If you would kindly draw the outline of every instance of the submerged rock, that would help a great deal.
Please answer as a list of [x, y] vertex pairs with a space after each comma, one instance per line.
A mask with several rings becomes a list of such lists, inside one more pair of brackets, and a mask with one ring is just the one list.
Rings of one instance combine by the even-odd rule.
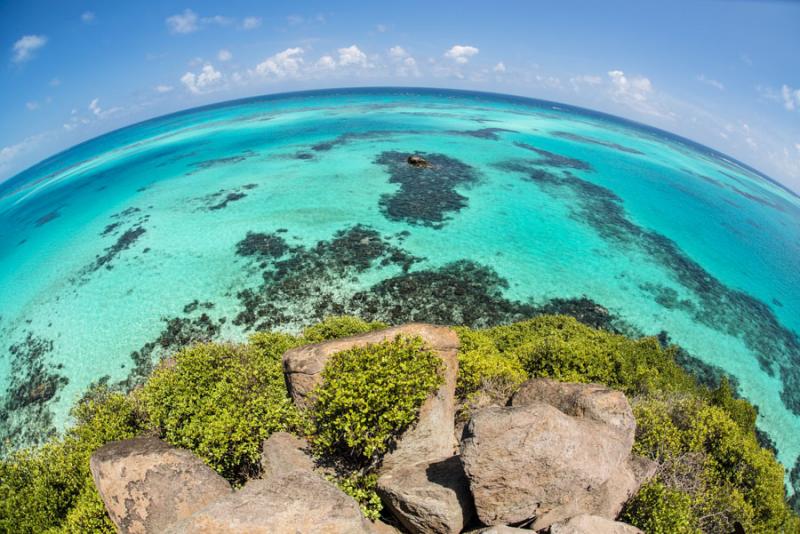
[[137, 438], [128, 440], [108, 443], [91, 455], [90, 468], [96, 486], [112, 521], [120, 533], [140, 534], [161, 534], [170, 525], [196, 512], [216, 500], [231, 494], [232, 490], [228, 482], [206, 465], [191, 452], [173, 447], [156, 438]]
[[418, 155], [410, 155], [407, 159], [408, 164], [415, 167], [419, 167], [424, 168], [429, 167], [428, 161], [422, 157]]

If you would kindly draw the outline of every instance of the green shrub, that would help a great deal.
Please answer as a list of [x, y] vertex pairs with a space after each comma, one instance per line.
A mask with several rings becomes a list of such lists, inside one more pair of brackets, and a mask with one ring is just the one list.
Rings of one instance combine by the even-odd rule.
[[486, 390], [499, 391], [503, 395], [510, 396], [528, 376], [516, 358], [506, 356], [497, 349], [491, 337], [481, 331], [476, 331], [462, 326], [455, 329], [459, 336], [461, 346], [458, 356], [459, 368], [456, 391], [457, 397], [463, 400], [467, 400], [477, 392]]
[[398, 336], [395, 340], [350, 349], [332, 355], [322, 373], [323, 383], [313, 392], [314, 402], [311, 413], [316, 431], [313, 441], [317, 450], [326, 455], [341, 455], [355, 462], [373, 463], [385, 452], [395, 438], [414, 422], [424, 399], [442, 383], [440, 358], [427, 349], [420, 338], [407, 338]]
[[[771, 452], [760, 447], [750, 427], [734, 420], [726, 409], [712, 404], [700, 396], [672, 396], [642, 399], [633, 406], [637, 422], [637, 435], [634, 452], [652, 458], [662, 465], [656, 484], [686, 496], [689, 503], [690, 525], [706, 532], [730, 532], [737, 521], [748, 532], [800, 532], [800, 519], [787, 507], [782, 468]], [[625, 515], [631, 522], [646, 531], [669, 518], [666, 511], [647, 500], [650, 494], [640, 493]]]
[[110, 391], [102, 386], [88, 393], [72, 411], [77, 423], [62, 438], [56, 439], [38, 449], [19, 451], [0, 462], [0, 531], [20, 533], [63, 532], [115, 532], [95, 488], [89, 469], [89, 458], [92, 452], [107, 442], [134, 437], [142, 431], [141, 417], [131, 398]]
[[652, 482], [643, 486], [635, 497], [628, 503], [621, 519], [638, 527], [648, 534], [693, 534], [701, 532], [696, 523], [696, 518], [692, 509], [692, 499], [686, 493], [669, 488], [659, 482]]
[[331, 477], [330, 480], [335, 483], [343, 491], [355, 499], [358, 503], [364, 516], [370, 520], [375, 521], [379, 519], [383, 506], [382, 502], [376, 491], [378, 477], [376, 473], [363, 474], [359, 472], [355, 471], [343, 475], [339, 477]]
[[366, 322], [353, 316], [332, 316], [326, 318], [321, 322], [314, 325], [310, 326], [303, 330], [302, 336], [305, 343], [316, 343], [332, 339], [342, 338], [385, 328], [389, 325], [379, 322]]
[[195, 345], [178, 353], [173, 366], [164, 366], [154, 372], [141, 392], [141, 398], [152, 424], [166, 441], [176, 446], [192, 450], [214, 469], [236, 485], [258, 472], [262, 441], [274, 431], [295, 429], [301, 423], [299, 415], [287, 395], [281, 363], [281, 354], [299, 342], [289, 334], [259, 333], [252, 336], [249, 344], [242, 345], [211, 343]]

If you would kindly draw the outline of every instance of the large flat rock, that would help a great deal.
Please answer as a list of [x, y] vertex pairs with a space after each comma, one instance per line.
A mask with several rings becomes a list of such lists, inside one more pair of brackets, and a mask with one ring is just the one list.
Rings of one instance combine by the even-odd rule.
[[94, 481], [111, 519], [120, 533], [141, 534], [148, 533], [161, 534], [167, 526], [192, 514], [218, 499], [230, 495], [232, 491], [228, 482], [207, 466], [191, 452], [173, 447], [156, 438], [137, 438], [106, 444], [95, 452], [90, 458], [90, 468]]
[[523, 406], [488, 407], [474, 414], [465, 428], [461, 446], [461, 456], [470, 485], [479, 519], [486, 525], [521, 523], [577, 499], [586, 488], [601, 486], [624, 464], [630, 453], [630, 446], [621, 440], [617, 431], [598, 421], [570, 416], [548, 404], [533, 401]]
[[165, 530], [165, 534], [284, 534], [365, 534], [373, 532], [373, 526], [362, 515], [357, 503], [334, 485], [315, 473], [299, 470], [291, 470], [288, 474], [250, 481], [243, 489], [206, 507]]
[[630, 525], [600, 517], [585, 514], [571, 518], [566, 521], [552, 525], [550, 529], [550, 534], [643, 534], [641, 530]]

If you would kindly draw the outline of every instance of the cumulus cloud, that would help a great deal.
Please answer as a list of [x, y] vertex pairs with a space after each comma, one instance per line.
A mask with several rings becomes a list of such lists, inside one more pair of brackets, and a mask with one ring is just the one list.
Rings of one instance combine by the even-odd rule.
[[231, 60], [233, 56], [231, 52], [226, 49], [222, 49], [218, 52], [217, 56], [220, 61], [225, 62]]
[[364, 67], [368, 66], [367, 55], [359, 49], [356, 45], [352, 45], [349, 47], [338, 49], [339, 59], [339, 65], [342, 66], [354, 65]]
[[404, 48], [398, 45], [393, 47], [389, 49], [389, 56], [392, 58], [398, 59], [407, 57], [409, 55]]
[[99, 98], [94, 98], [90, 103], [88, 107], [88, 108], [94, 115], [99, 116], [102, 112], [102, 110], [99, 105]]
[[493, 71], [497, 73], [505, 73], [507, 69], [504, 63], [502, 61], [498, 63], [493, 67]]
[[402, 77], [415, 76], [420, 76], [420, 72], [415, 58], [410, 55], [403, 47], [398, 45], [389, 49], [388, 54], [395, 66], [395, 71], [396, 75]]
[[47, 42], [47, 37], [43, 35], [25, 35], [16, 41], [13, 46], [13, 52], [14, 54], [12, 60], [16, 63], [22, 63], [31, 59], [35, 56], [35, 52], [45, 46]]
[[615, 94], [620, 97], [626, 99], [631, 99], [638, 102], [645, 101], [653, 90], [651, 82], [648, 78], [639, 76], [631, 77], [626, 76], [624, 72], [620, 70], [613, 70], [608, 72], [609, 77]]
[[323, 71], [328, 70], [332, 70], [336, 68], [336, 60], [332, 56], [328, 55], [323, 55], [315, 64], [315, 69]]
[[184, 34], [191, 33], [199, 29], [197, 14], [190, 9], [185, 9], [183, 13], [170, 16], [165, 21], [171, 33]]
[[703, 73], [697, 76], [697, 80], [705, 84], [715, 88], [719, 90], [725, 90], [724, 84], [717, 80], [710, 78], [706, 77]]
[[243, 19], [242, 24], [242, 29], [246, 30], [250, 30], [255, 29], [261, 26], [262, 20], [260, 17], [252, 16], [248, 16]]
[[81, 19], [83, 23], [88, 24], [93, 23], [96, 18], [95, 13], [91, 11], [87, 11], [83, 13], [82, 12]]
[[455, 45], [444, 53], [444, 56], [455, 61], [457, 63], [466, 65], [471, 57], [479, 53], [479, 49], [475, 47], [466, 45]]
[[272, 76], [277, 78], [296, 77], [299, 73], [304, 61], [303, 56], [304, 52], [303, 48], [297, 47], [289, 48], [270, 57], [257, 65], [255, 69], [255, 73], [262, 76]]
[[204, 65], [199, 73], [187, 72], [179, 79], [189, 91], [195, 94], [201, 94], [212, 90], [222, 82], [222, 74], [218, 71], [210, 64]]
[[160, 85], [155, 86], [154, 90], [158, 93], [165, 93], [170, 92], [174, 89], [173, 88], [172, 86], [163, 84], [158, 84]]
[[796, 109], [800, 109], [800, 89], [793, 89], [787, 85], [783, 84], [781, 90], [781, 97], [783, 101], [783, 105], [787, 110], [792, 111]]

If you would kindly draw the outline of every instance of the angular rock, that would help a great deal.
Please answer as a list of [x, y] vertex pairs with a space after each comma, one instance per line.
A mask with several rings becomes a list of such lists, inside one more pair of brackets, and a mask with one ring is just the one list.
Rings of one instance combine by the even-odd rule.
[[533, 401], [529, 404], [504, 407], [488, 407], [474, 414], [465, 428], [461, 444], [461, 457], [470, 485], [479, 519], [486, 525], [520, 523], [577, 499], [586, 488], [597, 487], [605, 483], [628, 458], [631, 446], [620, 439], [619, 431], [593, 419], [572, 417], [547, 404]]
[[167, 534], [251, 534], [298, 533], [354, 534], [372, 532], [372, 525], [362, 515], [357, 503], [334, 485], [313, 472], [295, 470], [283, 475], [250, 481], [242, 490], [220, 500], [186, 518], [163, 532]]
[[212, 470], [191, 452], [173, 447], [155, 438], [137, 438], [106, 444], [95, 452], [90, 458], [90, 468], [94, 481], [111, 519], [120, 533], [162, 533], [167, 526], [192, 514], [218, 499], [231, 494], [232, 490], [228, 482]]
[[454, 394], [458, 363], [457, 356], [459, 341], [457, 334], [450, 328], [420, 323], [411, 323], [405, 325], [291, 349], [283, 355], [283, 367], [290, 394], [297, 405], [303, 407], [310, 402], [309, 395], [322, 380], [321, 373], [331, 355], [352, 348], [393, 340], [396, 336], [421, 337], [429, 348], [442, 359], [445, 365], [444, 382], [437, 392], [426, 400], [421, 409], [417, 424], [405, 434], [397, 449], [384, 460], [384, 466], [397, 462], [403, 464], [414, 463], [427, 459], [435, 459], [451, 456], [455, 450], [454, 430], [455, 398]]
[[420, 533], [454, 534], [462, 531], [474, 514], [473, 505], [468, 483], [458, 456], [452, 456], [443, 460], [431, 462], [426, 461], [407, 466], [397, 466], [381, 475], [378, 481], [378, 492], [387, 507], [409, 532]]
[[293, 471], [314, 471], [314, 461], [307, 451], [309, 447], [307, 441], [286, 432], [275, 432], [264, 441], [261, 458], [261, 465], [263, 470], [262, 479], [285, 475]]
[[544, 378], [539, 378], [525, 381], [510, 402], [514, 406], [522, 406], [536, 402], [542, 402], [555, 407], [567, 415], [594, 420], [606, 424], [619, 431], [625, 442], [632, 446], [635, 435], [636, 425], [631, 407], [624, 393], [596, 384], [566, 383]]
[[623, 523], [596, 516], [583, 514], [572, 518], [564, 522], [553, 524], [550, 529], [550, 534], [643, 534], [641, 530], [628, 524]]
[[641, 485], [655, 474], [658, 465], [647, 458], [631, 455], [626, 462], [619, 467], [606, 482], [598, 487], [589, 488], [579, 492], [573, 500], [538, 516], [532, 526], [534, 530], [544, 529], [557, 522], [562, 522], [574, 516], [588, 514], [612, 520], [618, 516], [623, 506], [639, 489]]

